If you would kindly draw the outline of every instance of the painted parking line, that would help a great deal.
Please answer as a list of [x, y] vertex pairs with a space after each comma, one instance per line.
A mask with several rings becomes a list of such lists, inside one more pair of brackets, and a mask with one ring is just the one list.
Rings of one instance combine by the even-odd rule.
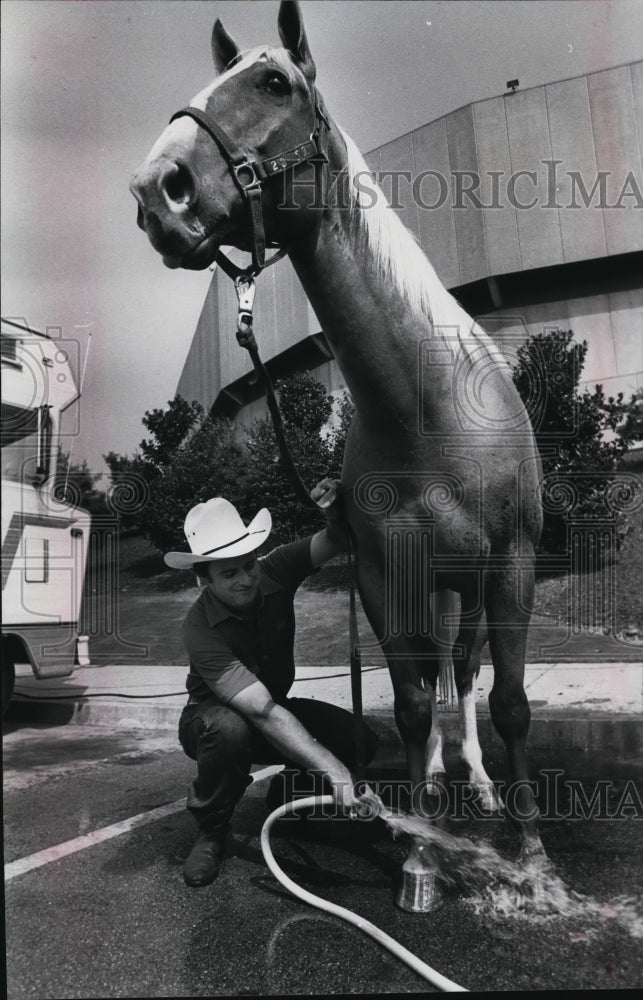
[[[27, 872], [129, 832], [134, 829], [180, 812], [185, 808], [185, 798], [183, 798], [129, 818], [122, 821], [51, 847], [5, 865], [5, 883]], [[254, 783], [281, 771], [283, 765], [272, 765], [252, 773]]]

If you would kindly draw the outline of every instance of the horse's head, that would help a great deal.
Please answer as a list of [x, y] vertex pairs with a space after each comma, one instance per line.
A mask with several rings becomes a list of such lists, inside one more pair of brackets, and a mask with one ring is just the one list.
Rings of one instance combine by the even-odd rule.
[[[131, 181], [130, 188], [138, 203], [138, 222], [168, 267], [203, 269], [212, 262], [221, 244], [252, 252], [255, 264], [263, 261], [263, 231], [267, 245], [281, 245], [304, 234], [312, 225], [311, 207], [315, 197], [315, 159], [323, 158], [326, 123], [314, 85], [315, 67], [311, 57], [298, 4], [292, 0], [282, 0], [278, 25], [283, 48], [258, 48], [243, 54], [217, 19], [212, 36], [212, 51], [218, 77], [192, 99], [189, 106], [174, 116]], [[297, 211], [277, 211], [295, 176], [298, 182]]]

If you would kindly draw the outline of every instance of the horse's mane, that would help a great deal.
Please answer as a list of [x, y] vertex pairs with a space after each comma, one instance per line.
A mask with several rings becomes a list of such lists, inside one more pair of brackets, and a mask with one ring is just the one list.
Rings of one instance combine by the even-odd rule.
[[[369, 167], [352, 139], [342, 130], [347, 150], [347, 171], [349, 179], [349, 202], [352, 224], [363, 240], [383, 278], [390, 280], [415, 312], [437, 322], [443, 321], [447, 300], [453, 301], [413, 235], [404, 225], [391, 207], [381, 188], [377, 185]], [[373, 179], [366, 190], [353, 180], [366, 175]]]
[[[449, 330], [467, 353], [484, 346], [484, 350], [496, 363], [506, 367], [507, 362], [495, 343], [447, 290], [418, 243], [413, 233], [406, 228], [375, 181], [372, 172], [352, 139], [340, 128], [347, 150], [347, 171], [349, 182], [349, 210], [351, 214], [351, 225], [371, 256], [382, 278], [391, 282], [416, 314], [429, 320], [433, 326]], [[372, 183], [366, 191], [353, 180], [366, 174], [372, 179]]]

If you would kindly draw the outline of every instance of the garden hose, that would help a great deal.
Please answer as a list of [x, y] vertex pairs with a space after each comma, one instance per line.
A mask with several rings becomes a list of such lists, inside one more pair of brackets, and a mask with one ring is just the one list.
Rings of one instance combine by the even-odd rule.
[[261, 831], [261, 847], [266, 864], [277, 880], [297, 898], [323, 911], [336, 916], [355, 926], [387, 949], [424, 979], [443, 992], [468, 992], [467, 989], [455, 983], [432, 968], [398, 942], [369, 921], [350, 910], [319, 897], [302, 888], [285, 874], [276, 861], [270, 845], [270, 835], [273, 824], [279, 819], [299, 810], [317, 806], [332, 805], [334, 800], [332, 795], [307, 797], [283, 804], [273, 811], [266, 820]]

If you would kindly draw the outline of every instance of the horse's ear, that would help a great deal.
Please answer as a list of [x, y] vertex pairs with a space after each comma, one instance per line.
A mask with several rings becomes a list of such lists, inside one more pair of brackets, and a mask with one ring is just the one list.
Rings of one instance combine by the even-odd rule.
[[217, 73], [223, 72], [228, 65], [239, 53], [239, 49], [236, 43], [226, 30], [218, 17], [214, 25], [211, 41], [211, 45], [214, 64]]
[[302, 69], [311, 80], [315, 78], [316, 68], [307, 42], [300, 6], [297, 0], [282, 0], [278, 17], [278, 26], [280, 37], [284, 46], [293, 56], [300, 65]]

